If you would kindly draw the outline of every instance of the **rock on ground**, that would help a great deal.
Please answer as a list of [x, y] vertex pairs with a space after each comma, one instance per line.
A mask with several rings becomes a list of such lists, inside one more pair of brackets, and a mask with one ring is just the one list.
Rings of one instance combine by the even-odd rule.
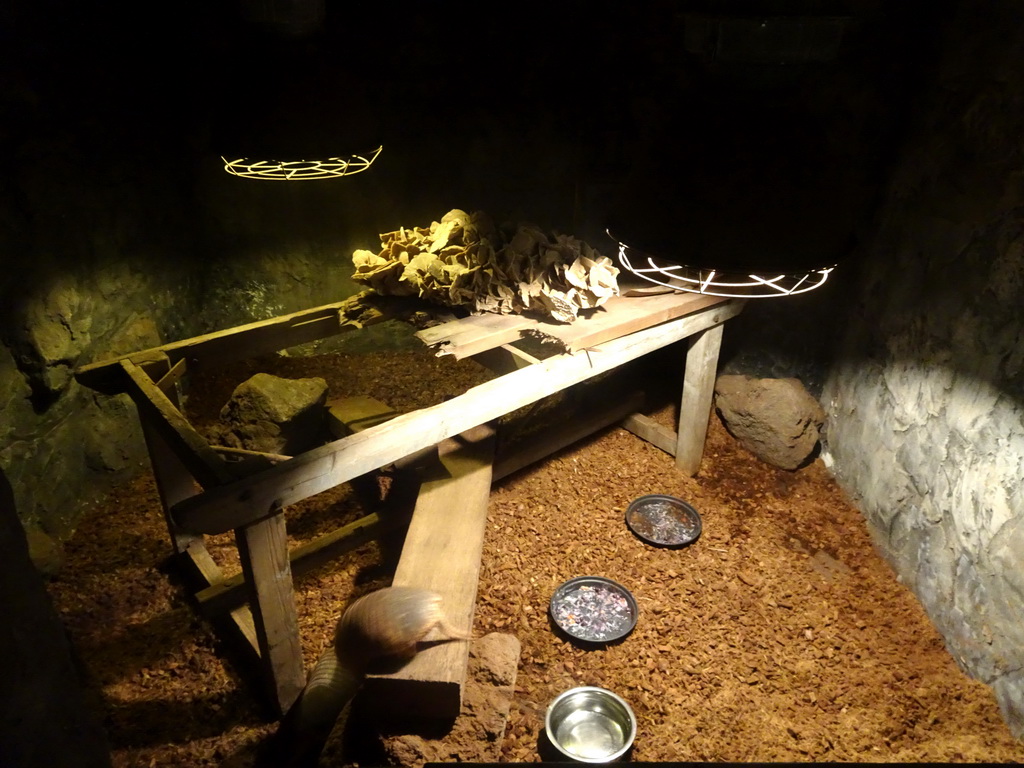
[[321, 444], [325, 437], [325, 413], [328, 385], [322, 377], [287, 379], [263, 373], [257, 373], [237, 387], [221, 412], [217, 439], [226, 446], [269, 453], [296, 455]]
[[755, 378], [741, 375], [723, 375], [717, 379], [715, 389], [715, 405], [727, 429], [744, 448], [768, 464], [790, 470], [800, 467], [811, 455], [819, 440], [819, 430], [825, 419], [824, 410], [798, 379]]
[[416, 766], [431, 762], [500, 762], [501, 749], [513, 694], [521, 647], [519, 640], [513, 634], [491, 633], [473, 642], [470, 650], [469, 675], [463, 690], [462, 710], [451, 729], [439, 738], [413, 733], [381, 735], [384, 750], [393, 765]]

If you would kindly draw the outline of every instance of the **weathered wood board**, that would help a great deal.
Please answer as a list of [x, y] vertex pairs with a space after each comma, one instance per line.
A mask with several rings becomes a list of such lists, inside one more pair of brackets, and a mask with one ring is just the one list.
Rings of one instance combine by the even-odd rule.
[[[442, 594], [448, 621], [457, 628], [470, 632], [474, 613], [490, 492], [495, 439], [493, 431], [486, 427], [479, 427], [454, 439], [458, 444], [440, 452], [446, 476], [426, 480], [422, 485], [393, 584], [429, 589]], [[384, 706], [389, 716], [441, 719], [454, 719], [460, 712], [462, 689], [467, 677], [469, 644], [463, 640], [426, 646], [406, 665], [391, 674], [367, 676], [364, 692], [370, 706]]]
[[312, 450], [255, 475], [208, 490], [200, 496], [180, 502], [170, 512], [181, 532], [218, 533], [260, 520], [291, 504], [392, 462], [535, 401], [677, 341], [718, 325], [739, 313], [742, 303], [730, 302], [601, 344], [589, 355], [560, 354], [475, 387], [449, 401], [398, 416], [386, 422]]
[[658, 295], [620, 296], [611, 298], [599, 308], [581, 314], [571, 325], [526, 318], [521, 315], [478, 315], [449, 322], [417, 332], [416, 337], [437, 350], [439, 355], [451, 355], [458, 359], [476, 355], [489, 349], [510, 343], [528, 334], [551, 342], [561, 351], [573, 353], [726, 301], [722, 298], [685, 293], [663, 293]]

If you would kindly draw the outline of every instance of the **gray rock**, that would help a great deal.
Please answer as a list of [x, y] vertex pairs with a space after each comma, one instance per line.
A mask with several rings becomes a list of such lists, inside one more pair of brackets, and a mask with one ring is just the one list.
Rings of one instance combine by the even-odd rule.
[[498, 686], [514, 686], [522, 645], [516, 636], [502, 633], [490, 633], [472, 642], [470, 649], [470, 674], [478, 681]]
[[287, 379], [260, 372], [238, 386], [220, 413], [221, 424], [216, 438], [229, 447], [279, 454], [296, 455], [321, 444], [325, 437], [326, 400], [328, 389], [326, 381], [322, 378]]
[[91, 315], [88, 298], [81, 295], [77, 284], [70, 277], [56, 281], [47, 294], [26, 299], [19, 307], [17, 322], [7, 332], [19, 367], [28, 379], [38, 409], [47, 406], [65, 390], [71, 381], [73, 369], [81, 354], [90, 342]]
[[825, 413], [820, 405], [797, 379], [760, 379], [739, 375], [724, 375], [717, 378], [715, 390], [715, 405], [729, 432], [740, 442], [743, 447], [765, 462], [781, 468], [793, 470], [801, 466], [813, 452], [819, 440], [819, 430], [825, 419]]
[[501, 633], [491, 633], [473, 641], [470, 648], [469, 674], [463, 687], [461, 712], [452, 725], [441, 733], [436, 724], [407, 722], [392, 725], [388, 732], [380, 734], [382, 747], [392, 765], [410, 766], [441, 762], [495, 763], [501, 760], [501, 747], [509, 717], [521, 650], [521, 643], [515, 636]]
[[42, 576], [49, 579], [58, 574], [63, 566], [64, 560], [63, 546], [59, 542], [37, 526], [31, 525], [26, 528], [25, 532], [30, 559]]

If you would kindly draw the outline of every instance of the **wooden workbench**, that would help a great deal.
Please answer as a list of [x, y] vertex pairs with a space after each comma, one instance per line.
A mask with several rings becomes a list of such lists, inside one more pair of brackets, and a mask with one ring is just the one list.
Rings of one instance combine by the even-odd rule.
[[[484, 315], [456, 320], [418, 332], [419, 338], [443, 354], [475, 358], [502, 375], [443, 403], [397, 416], [264, 469], [227, 461], [192, 427], [180, 410], [177, 385], [186, 372], [284, 349], [361, 327], [390, 316], [373, 297], [360, 297], [174, 343], [86, 366], [75, 372], [78, 382], [106, 394], [129, 393], [137, 407], [174, 550], [198, 581], [195, 597], [202, 612], [239, 632], [260, 665], [270, 701], [281, 712], [287, 711], [305, 684], [291, 575], [378, 536], [408, 520], [372, 514], [289, 553], [285, 519], [287, 506], [397, 461], [675, 342], [688, 341], [678, 430], [667, 430], [639, 414], [628, 414], [624, 426], [674, 455], [682, 472], [697, 473], [706, 435], [723, 323], [742, 310], [741, 300], [669, 293], [655, 296], [617, 297], [568, 326], [517, 316]], [[226, 578], [208, 555], [202, 536], [234, 531], [242, 565], [242, 573]], [[526, 336], [546, 341], [543, 355], [523, 351], [518, 342]], [[518, 465], [515, 459], [499, 460], [492, 475], [495, 480]]]

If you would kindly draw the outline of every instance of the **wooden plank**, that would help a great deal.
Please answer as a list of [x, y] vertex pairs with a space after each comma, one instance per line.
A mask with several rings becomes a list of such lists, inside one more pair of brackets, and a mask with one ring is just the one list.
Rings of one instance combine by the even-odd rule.
[[125, 376], [127, 392], [136, 404], [141, 419], [151, 427], [164, 441], [188, 472], [205, 488], [229, 481], [230, 475], [224, 463], [196, 431], [168, 397], [149, 377], [145, 372], [129, 360], [123, 360], [118, 363]]
[[559, 355], [477, 386], [451, 400], [396, 417], [383, 424], [321, 446], [265, 471], [204, 492], [201, 496], [186, 500], [172, 508], [172, 516], [180, 529], [198, 533], [218, 533], [267, 517], [282, 508], [429, 446], [606, 371], [706, 329], [721, 324], [741, 311], [742, 303], [732, 301], [599, 345], [594, 355]]
[[676, 464], [681, 470], [691, 476], [696, 475], [699, 469], [705, 443], [717, 369], [717, 365], [723, 331], [722, 325], [707, 329], [691, 338], [686, 358], [685, 374], [682, 392], [676, 450], [675, 454]]
[[[369, 396], [354, 396], [346, 398], [340, 398], [328, 402], [328, 427], [332, 434], [338, 439], [381, 424], [402, 413]], [[437, 463], [438, 457], [438, 445], [431, 445], [395, 461], [394, 466], [398, 471], [421, 469]]]
[[[179, 555], [185, 552], [194, 541], [202, 542], [202, 536], [185, 533], [177, 529], [169, 512], [172, 506], [199, 493], [200, 487], [188, 469], [171, 448], [151, 419], [144, 417], [140, 411], [140, 422], [165, 520], [174, 553]], [[172, 407], [177, 408], [178, 398], [176, 390], [172, 387], [166, 393]], [[171, 368], [168, 361], [164, 360], [162, 370], [166, 372], [160, 380], [164, 382], [171, 374]], [[155, 372], [160, 373], [160, 367]]]
[[[459, 319], [420, 330], [414, 335], [429, 346], [440, 346], [439, 354], [449, 354], [445, 350], [448, 345], [466, 348], [472, 348], [479, 345], [478, 351], [514, 341], [520, 337], [520, 330], [530, 327], [538, 322], [535, 318], [514, 314], [504, 315], [493, 313], [484, 313]], [[491, 339], [505, 339], [492, 343]]]
[[508, 453], [499, 453], [494, 465], [493, 478], [495, 482], [572, 444], [606, 427], [619, 422], [640, 407], [643, 401], [643, 392], [636, 391], [597, 412], [587, 414], [586, 418], [572, 420], [568, 423], [546, 431], [529, 440], [517, 445]]
[[[176, 529], [168, 510], [176, 503], [199, 493], [200, 489], [195, 479], [171, 448], [151, 419], [143, 416], [140, 420], [147, 446], [156, 483], [173, 548], [177, 556], [176, 563], [184, 579], [193, 589], [206, 588], [223, 580], [222, 573], [206, 549], [203, 537], [184, 533]], [[237, 604], [227, 609], [213, 621], [225, 626], [238, 646], [250, 655], [250, 660], [258, 659], [257, 635], [251, 611], [247, 605]], [[173, 409], [178, 409], [178, 396], [175, 385], [185, 370], [184, 360], [172, 367], [166, 359], [149, 364], [147, 373], [141, 375], [143, 381], [151, 375], [163, 372], [155, 386], [164, 393]]]
[[[187, 365], [185, 359], [180, 359], [171, 368], [156, 381], [156, 386], [170, 398], [176, 407], [180, 407], [176, 397], [172, 395], [172, 391], [176, 391], [176, 386], [186, 373]], [[147, 374], [152, 375], [152, 371], [147, 370]]]
[[538, 363], [540, 360], [511, 344], [505, 344], [479, 353], [473, 356], [473, 359], [493, 372], [501, 375]]
[[202, 541], [203, 536], [183, 532], [178, 529], [169, 513], [170, 508], [175, 504], [197, 494], [200, 490], [195, 480], [147, 419], [142, 419], [141, 423], [144, 439], [146, 443], [162, 509], [175, 555], [183, 553], [194, 540]]
[[[372, 513], [310, 541], [289, 550], [290, 567], [293, 578], [309, 572], [341, 554], [348, 552], [405, 524], [410, 518], [411, 509], [404, 515], [399, 513], [384, 515]], [[201, 611], [208, 616], [215, 616], [231, 610], [243, 604], [247, 598], [244, 575], [240, 572], [212, 583], [195, 594]]]
[[278, 514], [235, 531], [243, 573], [255, 626], [263, 675], [271, 701], [281, 715], [287, 712], [304, 687], [305, 681], [295, 602], [293, 594], [284, 515]]
[[334, 436], [339, 438], [364, 430], [382, 423], [401, 414], [383, 403], [369, 396], [353, 396], [333, 400], [327, 403], [328, 409], [328, 427]]
[[436, 349], [439, 355], [451, 355], [458, 359], [477, 355], [487, 350], [516, 340], [526, 335], [535, 336], [558, 344], [563, 351], [575, 352], [727, 301], [725, 298], [686, 293], [666, 293], [652, 296], [619, 296], [611, 298], [599, 308], [581, 314], [574, 322], [567, 324], [526, 318], [521, 315], [481, 315], [464, 318], [418, 332], [417, 337]]
[[654, 445], [662, 451], [674, 456], [677, 448], [678, 437], [676, 432], [663, 426], [644, 414], [634, 413], [627, 417], [623, 422], [622, 426], [640, 438]]
[[[378, 495], [379, 489], [376, 472], [371, 472], [349, 480], [356, 492], [368, 507], [378, 509], [380, 516], [380, 529], [377, 538], [382, 566], [392, 571], [398, 564], [408, 524], [421, 483], [420, 469], [440, 466], [437, 445], [431, 445], [395, 461], [386, 498], [381, 505]], [[357, 433], [389, 420], [400, 413], [381, 402], [366, 395], [329, 401], [329, 427], [336, 437]]]
[[[446, 616], [453, 626], [469, 632], [473, 621], [492, 476], [494, 432], [486, 428], [478, 428], [463, 436], [459, 446], [450, 452], [442, 451], [442, 460], [448, 476], [425, 481], [421, 487], [393, 583], [400, 586], [413, 586], [432, 590], [443, 595]], [[441, 719], [453, 719], [460, 713], [462, 688], [467, 678], [469, 647], [468, 642], [450, 642], [425, 647], [405, 666], [390, 674], [368, 676], [365, 685], [367, 699], [374, 702], [386, 702], [387, 716]]]
[[566, 352], [576, 352], [594, 347], [602, 343], [723, 302], [724, 298], [686, 293], [664, 293], [651, 296], [625, 296], [613, 297], [599, 310], [568, 325], [551, 327], [539, 324], [528, 331], [529, 335], [559, 344]]
[[228, 446], [212, 445], [209, 447], [215, 452], [219, 454], [249, 458], [262, 458], [268, 461], [277, 463], [290, 460], [294, 456], [237, 448]]
[[163, 355], [173, 363], [186, 358], [196, 367], [246, 359], [317, 340], [388, 319], [391, 302], [368, 291], [340, 301], [175, 342], [123, 356], [82, 366], [75, 373], [76, 380], [85, 386], [109, 394], [122, 393], [125, 382], [120, 369], [121, 360], [129, 360], [139, 366]]
[[[198, 582], [197, 586], [207, 587], [220, 583], [223, 579], [220, 569], [209, 554], [202, 542], [196, 542], [183, 555], [189, 571], [184, 577], [190, 582]], [[242, 641], [240, 645], [250, 657], [250, 661], [257, 662], [259, 658], [259, 645], [252, 613], [248, 605], [238, 605], [227, 610], [227, 624], [232, 628], [236, 638]], [[218, 622], [217, 616], [209, 615], [211, 621]], [[225, 616], [223, 612], [218, 616]]]

